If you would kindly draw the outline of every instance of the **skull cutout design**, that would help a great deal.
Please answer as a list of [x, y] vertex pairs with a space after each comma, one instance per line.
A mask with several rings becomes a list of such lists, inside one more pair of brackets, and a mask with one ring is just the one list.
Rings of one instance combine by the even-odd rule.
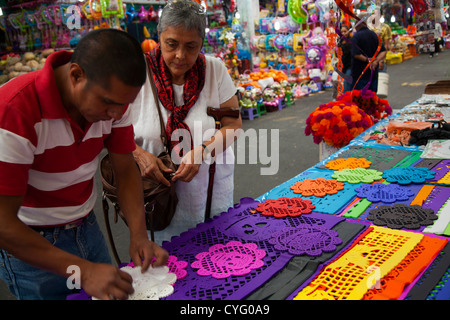
[[252, 215], [250, 216], [246, 216], [239, 220], [233, 220], [227, 225], [220, 227], [224, 229], [220, 231], [230, 237], [236, 237], [246, 241], [261, 241], [269, 239], [271, 236], [271, 234], [287, 226], [284, 221], [277, 219], [272, 219], [259, 215]]

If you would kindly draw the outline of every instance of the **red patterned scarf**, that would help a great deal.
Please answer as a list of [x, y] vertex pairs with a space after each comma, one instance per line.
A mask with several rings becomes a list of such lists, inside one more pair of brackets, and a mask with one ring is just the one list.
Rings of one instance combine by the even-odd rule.
[[[159, 98], [163, 106], [171, 112], [167, 122], [166, 128], [170, 152], [180, 141], [171, 141], [172, 133], [177, 129], [186, 129], [190, 133], [190, 129], [184, 121], [189, 111], [197, 101], [205, 83], [206, 63], [205, 58], [203, 54], [199, 54], [197, 60], [191, 69], [187, 73], [185, 77], [186, 81], [184, 85], [183, 96], [184, 105], [180, 106], [175, 106], [174, 93], [170, 71], [163, 59], [159, 45], [147, 54], [149, 65], [152, 70]], [[193, 148], [191, 136], [191, 150]]]

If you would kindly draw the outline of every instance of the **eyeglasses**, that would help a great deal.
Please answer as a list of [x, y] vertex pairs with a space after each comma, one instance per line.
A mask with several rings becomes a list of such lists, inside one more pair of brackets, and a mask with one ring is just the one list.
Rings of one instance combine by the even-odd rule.
[[195, 13], [199, 15], [205, 15], [206, 13], [206, 8], [193, 1], [189, 1], [190, 3], [185, 2], [183, 1], [175, 0], [170, 2], [165, 6], [173, 10], [180, 10], [186, 8], [188, 8]]

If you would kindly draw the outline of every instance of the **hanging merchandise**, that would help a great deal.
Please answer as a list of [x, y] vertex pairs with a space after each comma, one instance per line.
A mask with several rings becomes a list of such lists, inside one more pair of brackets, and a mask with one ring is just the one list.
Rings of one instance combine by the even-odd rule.
[[308, 41], [305, 45], [305, 49], [306, 69], [311, 80], [318, 84], [326, 79], [325, 72], [325, 65], [326, 55], [328, 47], [327, 44], [327, 40], [324, 35], [322, 28], [318, 27], [311, 32], [311, 35]]
[[287, 50], [291, 52], [295, 49], [293, 49], [294, 41], [294, 35], [292, 34], [288, 34], [284, 36], [284, 40], [283, 47]]
[[139, 21], [142, 22], [147, 22], [149, 21], [148, 12], [142, 4], [141, 6], [138, 13]]
[[284, 19], [287, 26], [287, 33], [292, 34], [299, 31], [300, 27], [300, 24], [293, 20], [293, 18], [289, 15], [287, 15]]
[[134, 5], [131, 5], [127, 11], [126, 12], [126, 21], [127, 23], [131, 23], [137, 16]]
[[292, 19], [298, 23], [301, 24], [305, 23], [306, 21], [307, 14], [302, 5], [302, 0], [289, 0], [288, 3], [288, 12]]
[[424, 13], [425, 13], [428, 8], [427, 4], [425, 0], [409, 0], [409, 1], [413, 7], [414, 10], [416, 14], [420, 15]]
[[219, 40], [221, 34], [221, 30], [219, 29], [213, 28], [206, 32], [206, 38], [205, 45], [204, 49], [206, 53], [210, 53], [213, 54], [219, 52], [219, 49], [221, 40]]
[[236, 49], [236, 43], [235, 34], [229, 29], [224, 29], [222, 34], [219, 39], [224, 42], [225, 46], [217, 55], [219, 57], [224, 61], [232, 78], [235, 80], [239, 79], [239, 72], [237, 67], [239, 63], [238, 61]]
[[271, 52], [276, 51], [276, 49], [274, 41], [277, 36], [276, 34], [270, 34], [265, 36], [265, 50]]
[[100, 0], [102, 16], [104, 18], [108, 18], [114, 15], [116, 19], [125, 17], [124, 16], [124, 10], [123, 5], [121, 0]]
[[337, 38], [338, 36], [334, 28], [330, 27], [327, 27], [325, 31], [325, 33], [327, 40], [327, 44], [329, 48], [333, 48], [336, 47], [337, 43]]
[[236, 0], [222, 0], [222, 5], [225, 16], [225, 20], [231, 22], [228, 24], [231, 24], [232, 16], [236, 9]]
[[46, 57], [56, 50], [67, 50], [76, 47], [79, 41], [88, 31], [100, 28], [121, 28], [121, 19], [125, 18], [124, 6], [121, 0], [88, 0], [82, 3], [64, 3], [58, 4], [52, 1], [45, 2], [41, 1], [29, 2], [24, 5], [18, 5], [7, 7], [0, 19], [0, 28], [5, 34], [5, 41], [2, 45], [2, 50], [6, 51], [0, 62], [0, 84], [24, 73], [34, 71], [42, 68]]
[[334, 14], [337, 8], [337, 6], [334, 1], [335, 0], [316, 0], [315, 3], [316, 8], [318, 9], [319, 19], [321, 23], [327, 23], [333, 18], [333, 14]]
[[[142, 32], [145, 38], [141, 43], [141, 47], [144, 53], [146, 53], [150, 51], [158, 45], [157, 41], [153, 40], [151, 35], [145, 23], [142, 26]], [[145, 10], [142, 6], [138, 16], [140, 18], [138, 19], [144, 18], [144, 14], [147, 17], [145, 18], [147, 22], [154, 21], [155, 21], [154, 14], [155, 16], [155, 13], [157, 18], [157, 14], [154, 10], [152, 6], [150, 6], [149, 10]], [[140, 17], [139, 14], [140, 14], [142, 15]]]
[[243, 36], [243, 29], [240, 23], [238, 18], [235, 17], [232, 21], [231, 28], [231, 32], [233, 32], [235, 36], [235, 38], [241, 38], [239, 37]]
[[269, 33], [269, 26], [270, 20], [273, 18], [265, 17], [260, 19], [259, 27], [259, 31], [262, 35], [263, 34]]
[[82, 8], [83, 8], [83, 12], [84, 12], [88, 20], [97, 19], [97, 20], [101, 18], [101, 6], [99, 2], [98, 1], [90, 0], [88, 1], [86, 1]]

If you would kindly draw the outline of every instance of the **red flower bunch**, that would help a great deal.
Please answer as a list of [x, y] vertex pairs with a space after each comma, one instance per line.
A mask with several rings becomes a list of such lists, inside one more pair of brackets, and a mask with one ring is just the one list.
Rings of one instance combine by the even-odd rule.
[[375, 123], [384, 118], [392, 114], [392, 109], [389, 105], [389, 103], [387, 100], [379, 98], [373, 91], [369, 90], [361, 91], [363, 90], [352, 90], [354, 91], [349, 91], [338, 97], [337, 100], [353, 103], [359, 106], [366, 114], [370, 115]]
[[312, 112], [307, 119], [306, 122], [305, 134], [308, 136], [312, 134], [313, 136], [314, 143], [318, 144], [323, 141], [328, 144], [337, 148], [340, 148], [346, 145], [354, 138], [373, 125], [373, 119], [355, 104], [337, 100], [339, 101], [326, 103], [321, 105]]

